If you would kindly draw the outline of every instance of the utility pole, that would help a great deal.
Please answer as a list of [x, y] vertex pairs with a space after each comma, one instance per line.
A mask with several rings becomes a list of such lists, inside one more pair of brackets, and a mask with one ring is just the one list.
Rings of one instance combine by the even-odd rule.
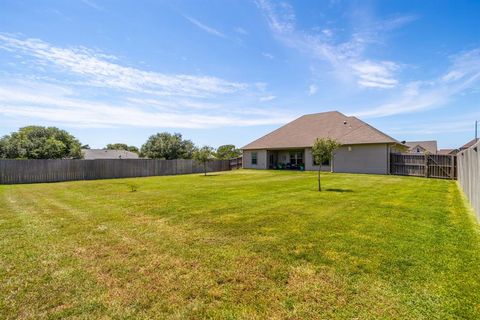
[[475, 123], [475, 141], [478, 141], [478, 120], [476, 120]]

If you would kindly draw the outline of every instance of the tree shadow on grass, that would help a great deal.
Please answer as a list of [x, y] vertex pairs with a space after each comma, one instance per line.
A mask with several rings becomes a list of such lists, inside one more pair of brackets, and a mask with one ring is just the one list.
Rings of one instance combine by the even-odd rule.
[[355, 192], [351, 189], [347, 189], [333, 188], [329, 188], [325, 189], [326, 191], [333, 192], [343, 193], [350, 192]]
[[207, 173], [207, 175], [201, 174], [202, 177], [211, 177], [220, 176], [220, 174], [213, 174]]

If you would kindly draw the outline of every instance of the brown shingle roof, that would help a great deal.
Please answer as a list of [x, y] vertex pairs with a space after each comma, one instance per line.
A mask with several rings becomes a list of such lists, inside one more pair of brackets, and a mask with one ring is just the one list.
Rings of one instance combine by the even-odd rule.
[[85, 160], [104, 159], [137, 159], [139, 158], [138, 154], [129, 151], [121, 150], [96, 149], [83, 149], [81, 150]]
[[437, 142], [436, 140], [432, 140], [430, 141], [409, 141], [405, 142], [405, 145], [409, 147], [409, 149], [412, 149], [418, 146], [422, 147], [422, 148], [430, 153], [435, 154], [437, 153]]
[[328, 112], [305, 115], [244, 146], [242, 149], [263, 149], [308, 147], [312, 147], [316, 138], [330, 138], [335, 139], [342, 144], [359, 144], [382, 143], [399, 143], [398, 141], [371, 126], [355, 117], [349, 117], [337, 111]]
[[474, 145], [478, 140], [479, 139], [472, 139], [472, 140], [468, 142], [459, 148], [461, 150], [467, 149]]
[[454, 154], [459, 150], [455, 149], [442, 149], [438, 150], [437, 154], [442, 155], [447, 155], [451, 154], [452, 155]]

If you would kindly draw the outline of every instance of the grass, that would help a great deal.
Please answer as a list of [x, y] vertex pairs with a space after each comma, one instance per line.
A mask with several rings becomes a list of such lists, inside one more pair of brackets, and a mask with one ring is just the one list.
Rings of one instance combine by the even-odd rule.
[[453, 181], [407, 177], [339, 174], [323, 174], [324, 192], [317, 192], [315, 172], [240, 171], [205, 176], [195, 175], [23, 185], [0, 186], [0, 319], [79, 318], [263, 319], [267, 318], [298, 319], [426, 319], [480, 319], [480, 232]]

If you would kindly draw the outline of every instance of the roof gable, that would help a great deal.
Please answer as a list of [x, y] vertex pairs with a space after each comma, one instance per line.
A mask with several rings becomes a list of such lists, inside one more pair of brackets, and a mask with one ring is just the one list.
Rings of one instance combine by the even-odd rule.
[[409, 141], [405, 142], [405, 145], [409, 147], [410, 150], [412, 150], [418, 147], [420, 147], [430, 153], [435, 154], [437, 153], [437, 141], [435, 140], [432, 140], [428, 141]]
[[465, 144], [458, 149], [462, 150], [467, 149], [472, 146], [480, 139], [477, 138], [476, 140], [475, 138]]
[[448, 154], [452, 155], [454, 154], [459, 150], [455, 149], [442, 149], [438, 150], [437, 154], [444, 155], [450, 155]]
[[337, 111], [328, 112], [305, 115], [244, 146], [242, 149], [286, 148], [307, 147], [312, 147], [316, 138], [331, 138], [336, 140], [343, 144], [358, 144], [381, 143], [398, 143], [398, 141], [366, 123], [355, 117], [349, 117]]

